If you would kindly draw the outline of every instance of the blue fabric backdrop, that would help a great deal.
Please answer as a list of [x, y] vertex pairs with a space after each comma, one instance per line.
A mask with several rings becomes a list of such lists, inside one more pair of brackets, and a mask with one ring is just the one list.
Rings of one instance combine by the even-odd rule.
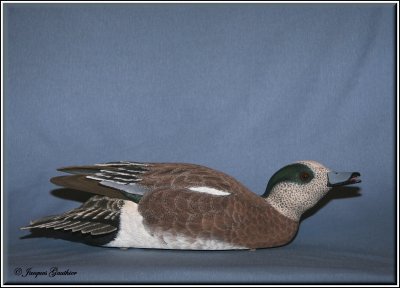
[[[5, 4], [4, 140], [5, 278], [9, 283], [34, 282], [236, 282], [388, 282], [394, 279], [395, 138], [394, 71], [394, 5], [325, 5], [219, 4], [29, 5]], [[206, 252], [108, 249], [48, 238], [20, 239], [29, 233], [18, 229], [30, 220], [77, 207], [81, 203], [66, 199], [48, 180], [59, 173], [54, 169], [64, 166], [119, 160], [199, 163], [223, 171], [235, 177], [257, 194], [263, 194], [268, 178], [277, 170], [288, 163], [307, 159], [316, 160], [337, 171], [361, 171], [363, 182], [357, 188], [339, 189], [306, 216], [295, 239], [289, 246], [254, 251]], [[75, 276], [17, 276], [16, 270], [46, 271], [55, 266], [62, 270], [77, 271]]]

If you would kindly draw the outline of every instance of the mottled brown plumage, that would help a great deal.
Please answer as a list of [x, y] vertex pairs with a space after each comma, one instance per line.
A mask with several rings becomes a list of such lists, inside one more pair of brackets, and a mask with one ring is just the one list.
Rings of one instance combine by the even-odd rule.
[[298, 223], [279, 214], [261, 198], [245, 190], [238, 191], [230, 196], [223, 197], [191, 192], [185, 189], [171, 190], [161, 188], [145, 195], [140, 202], [139, 210], [144, 219], [144, 224], [149, 226], [152, 230], [171, 233], [182, 234], [193, 239], [199, 238], [209, 238], [223, 241], [235, 245], [254, 248], [280, 246], [289, 242], [297, 231]]

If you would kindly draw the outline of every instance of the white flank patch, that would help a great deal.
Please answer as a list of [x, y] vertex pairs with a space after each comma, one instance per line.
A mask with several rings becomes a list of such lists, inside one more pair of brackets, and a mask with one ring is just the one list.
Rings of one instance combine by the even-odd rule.
[[216, 240], [198, 238], [200, 239], [189, 239], [183, 235], [178, 235], [176, 236], [171, 233], [165, 232], [161, 234], [155, 232], [150, 234], [143, 224], [143, 218], [138, 210], [138, 205], [131, 201], [124, 201], [124, 205], [121, 210], [120, 219], [120, 226], [116, 239], [105, 245], [108, 247], [131, 248], [145, 248], [168, 249], [206, 250], [222, 250], [245, 249], [249, 249], [246, 247], [235, 245]]
[[214, 188], [203, 186], [199, 186], [201, 187], [190, 187], [189, 190], [196, 192], [203, 193], [212, 194], [210, 195], [225, 196], [230, 195], [230, 193], [225, 191], [222, 191]]

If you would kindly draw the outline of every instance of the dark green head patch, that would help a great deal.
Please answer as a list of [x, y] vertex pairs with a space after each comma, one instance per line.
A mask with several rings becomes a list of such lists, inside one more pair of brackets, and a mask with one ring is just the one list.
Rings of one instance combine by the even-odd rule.
[[274, 186], [282, 182], [293, 182], [299, 184], [305, 184], [310, 182], [314, 178], [314, 174], [312, 170], [307, 166], [303, 164], [299, 163], [295, 163], [284, 167], [279, 170], [271, 177], [269, 181], [265, 193], [261, 196], [266, 197]]

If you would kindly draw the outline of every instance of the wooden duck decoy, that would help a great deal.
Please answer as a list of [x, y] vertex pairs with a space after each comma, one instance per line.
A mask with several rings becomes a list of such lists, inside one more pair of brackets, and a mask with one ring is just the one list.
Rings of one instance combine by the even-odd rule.
[[74, 234], [89, 243], [108, 247], [211, 250], [251, 249], [281, 246], [290, 242], [297, 232], [301, 215], [316, 204], [333, 187], [361, 182], [359, 172], [349, 172], [337, 173], [314, 161], [300, 161], [284, 167], [275, 173], [269, 181], [265, 192], [261, 197], [250, 191], [238, 181], [226, 174], [200, 165], [177, 163], [143, 163], [122, 161], [84, 166], [69, 167], [58, 169], [73, 175], [55, 177], [51, 179], [52, 183], [69, 188], [89, 192], [96, 194], [80, 207], [60, 215], [42, 218], [21, 229], [50, 229]]

